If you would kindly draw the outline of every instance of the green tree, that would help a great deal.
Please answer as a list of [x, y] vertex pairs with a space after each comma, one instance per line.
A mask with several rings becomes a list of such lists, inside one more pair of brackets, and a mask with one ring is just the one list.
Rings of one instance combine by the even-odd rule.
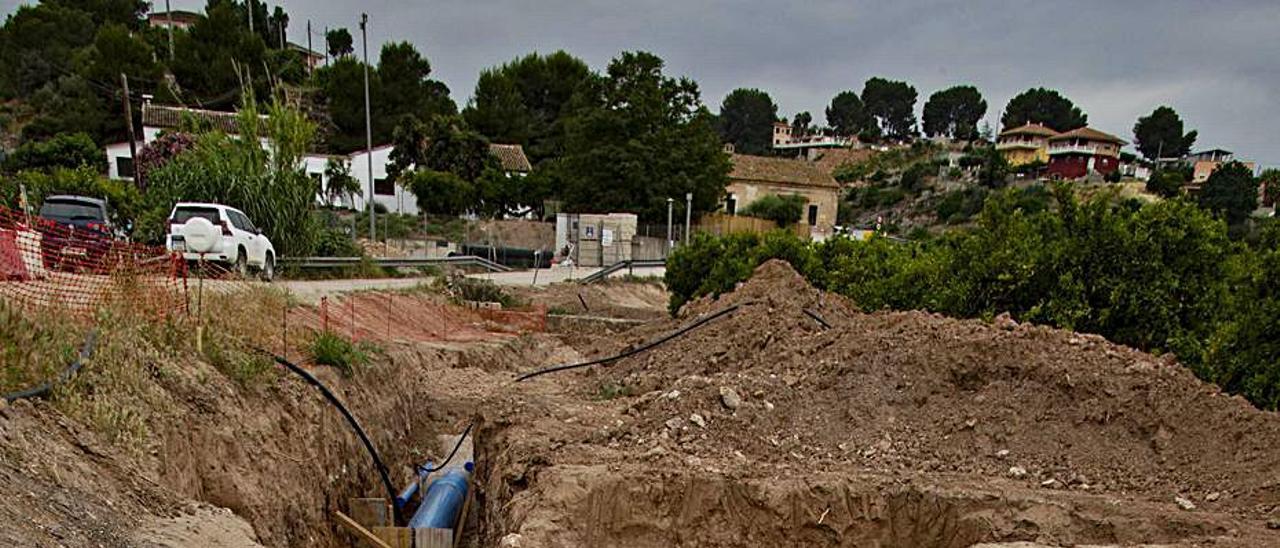
[[807, 110], [796, 114], [791, 124], [793, 135], [800, 136], [804, 136], [813, 133], [815, 130], [812, 125], [813, 120], [811, 115]]
[[1000, 188], [1005, 186], [1010, 170], [1009, 166], [1003, 155], [993, 147], [983, 147], [976, 150], [975, 154], [979, 160], [978, 182], [988, 188]]
[[978, 90], [972, 86], [956, 86], [933, 93], [924, 105], [923, 114], [923, 132], [931, 137], [940, 135], [959, 140], [975, 140], [978, 136], [977, 122], [986, 114], [987, 104]]
[[186, 32], [175, 33], [175, 56], [170, 68], [176, 82], [178, 98], [186, 103], [201, 104], [231, 104], [242, 90], [242, 78], [246, 76], [254, 82], [254, 91], [268, 97], [267, 75], [263, 73], [268, 48], [260, 35], [249, 32], [242, 6], [228, 0], [212, 0], [206, 8], [206, 16], [197, 20]]
[[1258, 181], [1254, 178], [1251, 170], [1240, 162], [1230, 162], [1217, 168], [1206, 181], [1199, 195], [1199, 201], [1201, 206], [1226, 220], [1232, 226], [1244, 221], [1258, 207]]
[[22, 130], [22, 140], [45, 140], [64, 133], [82, 132], [105, 140], [115, 136], [124, 137], [122, 116], [114, 115], [112, 109], [100, 88], [76, 74], [60, 78], [38, 90], [29, 97], [29, 105], [35, 116]]
[[350, 32], [345, 28], [336, 28], [328, 31], [325, 36], [327, 52], [332, 57], [336, 58], [348, 56], [353, 53], [353, 38]]
[[652, 222], [665, 217], [667, 200], [693, 193], [693, 213], [715, 210], [722, 199], [730, 166], [708, 112], [702, 104], [697, 85], [689, 79], [663, 75], [664, 62], [658, 57], [646, 52], [626, 52], [611, 62], [605, 75], [590, 78], [575, 99], [576, 107], [567, 123], [566, 154], [556, 167], [562, 183], [562, 197], [569, 211], [631, 211]]
[[843, 91], [836, 95], [826, 109], [825, 113], [828, 125], [836, 135], [846, 137], [856, 136], [861, 134], [872, 126], [872, 122], [867, 114], [862, 101], [854, 91]]
[[1278, 200], [1280, 200], [1280, 169], [1271, 168], [1263, 171], [1259, 177], [1259, 183], [1263, 190], [1263, 205], [1267, 207], [1275, 207]]
[[530, 54], [499, 66], [482, 71], [476, 85], [472, 101], [462, 113], [469, 125], [494, 142], [522, 145], [534, 166], [564, 153], [564, 119], [575, 90], [589, 78], [590, 71], [585, 62], [563, 51], [558, 51], [548, 55]]
[[79, 50], [91, 44], [95, 38], [96, 27], [90, 14], [75, 8], [57, 3], [40, 3], [35, 5], [23, 5], [7, 18], [0, 35], [0, 91], [6, 97], [25, 97], [56, 80], [72, 73], [71, 61]]
[[[364, 64], [351, 56], [344, 56], [316, 71], [314, 78], [324, 100], [329, 118], [333, 125], [333, 132], [326, 143], [328, 151], [344, 153], [363, 148], [365, 144], [364, 87]], [[376, 97], [380, 91], [380, 82], [377, 71], [371, 67], [369, 73], [370, 96]], [[379, 135], [375, 133], [374, 138], [378, 139]]]
[[760, 155], [771, 149], [773, 125], [777, 120], [777, 107], [768, 93], [757, 89], [738, 88], [729, 93], [721, 103], [720, 113], [717, 119], [722, 141], [734, 144], [735, 151], [744, 154]]
[[28, 141], [19, 146], [14, 152], [5, 159], [4, 166], [5, 171], [11, 173], [29, 170], [50, 171], [56, 168], [66, 168], [73, 169], [85, 167], [100, 171], [106, 169], [106, 160], [102, 149], [96, 145], [90, 136], [82, 132], [77, 133], [61, 133], [45, 141]]
[[331, 204], [336, 204], [361, 192], [361, 184], [351, 173], [349, 164], [337, 158], [331, 158], [327, 161], [324, 174], [327, 181], [326, 191], [327, 197]]
[[407, 42], [386, 43], [382, 48], [379, 60], [378, 75], [380, 82], [375, 124], [376, 132], [383, 140], [391, 134], [396, 124], [404, 115], [413, 115], [422, 120], [429, 120], [436, 115], [453, 115], [458, 110], [449, 95], [449, 90], [443, 83], [430, 79], [431, 69], [429, 61], [419, 53], [413, 45]]
[[450, 215], [455, 216], [466, 212], [475, 202], [475, 192], [472, 184], [451, 172], [420, 169], [411, 174], [408, 185], [416, 197], [418, 208], [428, 214]]
[[1144, 157], [1154, 160], [1160, 156], [1177, 158], [1189, 153], [1197, 137], [1196, 130], [1183, 133], [1184, 125], [1178, 114], [1170, 107], [1162, 106], [1155, 109], [1150, 115], [1139, 118], [1133, 128], [1135, 139], [1135, 146]]
[[873, 77], [866, 82], [861, 95], [861, 99], [867, 113], [876, 122], [883, 136], [893, 139], [910, 139], [916, 135], [916, 120], [914, 112], [917, 95], [915, 88], [902, 81], [893, 81], [878, 77]]
[[1068, 99], [1056, 91], [1043, 88], [1032, 88], [1012, 98], [1007, 105], [1001, 118], [1002, 128], [1007, 129], [1029, 123], [1040, 123], [1061, 133], [1087, 125], [1087, 116]]
[[1176, 170], [1156, 170], [1152, 172], [1145, 186], [1146, 190], [1151, 193], [1167, 198], [1172, 198], [1179, 195], [1183, 187], [1187, 183], [1187, 179], [1181, 171]]

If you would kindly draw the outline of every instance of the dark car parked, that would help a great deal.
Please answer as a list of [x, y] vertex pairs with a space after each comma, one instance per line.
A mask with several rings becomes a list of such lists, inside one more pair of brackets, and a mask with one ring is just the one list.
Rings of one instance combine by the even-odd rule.
[[38, 215], [46, 222], [41, 223], [43, 261], [46, 267], [57, 270], [98, 270], [102, 268], [105, 257], [115, 239], [124, 235], [113, 223], [111, 211], [106, 200], [90, 197], [67, 195], [46, 196]]

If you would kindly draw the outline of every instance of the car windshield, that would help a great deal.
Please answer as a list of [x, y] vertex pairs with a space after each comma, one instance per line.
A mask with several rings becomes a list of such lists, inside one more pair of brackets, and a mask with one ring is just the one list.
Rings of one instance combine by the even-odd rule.
[[203, 218], [216, 225], [220, 222], [218, 211], [216, 208], [208, 207], [181, 206], [176, 208], [172, 218], [173, 224], [184, 224], [190, 220], [197, 217]]
[[94, 203], [72, 200], [49, 200], [44, 203], [40, 210], [40, 217], [57, 220], [104, 220], [101, 207]]

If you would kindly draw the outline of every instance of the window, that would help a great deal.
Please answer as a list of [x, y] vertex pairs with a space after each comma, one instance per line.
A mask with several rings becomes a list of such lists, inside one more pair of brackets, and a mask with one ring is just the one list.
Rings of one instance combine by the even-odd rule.
[[736, 214], [736, 196], [730, 195], [727, 199], [725, 204], [725, 208], [726, 214], [732, 216]]
[[374, 179], [374, 193], [377, 195], [393, 196], [395, 193], [394, 183], [388, 179], [384, 178]]
[[808, 225], [817, 225], [818, 210], [818, 206], [815, 204], [810, 204], [808, 207]]
[[132, 178], [135, 172], [134, 167], [133, 159], [129, 157], [118, 157], [116, 160], [117, 173], [119, 177]]
[[244, 231], [250, 231], [250, 227], [247, 218], [241, 213], [237, 211], [228, 210], [227, 213], [231, 223], [235, 228]]

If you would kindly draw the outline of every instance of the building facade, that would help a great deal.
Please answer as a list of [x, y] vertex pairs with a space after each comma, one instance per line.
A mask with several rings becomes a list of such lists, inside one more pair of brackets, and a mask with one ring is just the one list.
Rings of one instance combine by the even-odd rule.
[[1032, 163], [1038, 161], [1045, 164], [1049, 163], [1048, 147], [1050, 138], [1057, 136], [1059, 132], [1040, 124], [1028, 123], [1021, 126], [1003, 131], [997, 138], [996, 148], [1010, 165], [1015, 167]]
[[735, 215], [756, 200], [769, 195], [799, 195], [807, 200], [799, 223], [809, 226], [811, 238], [823, 239], [834, 232], [839, 195], [839, 185], [829, 172], [824, 171], [812, 162], [801, 160], [733, 154], [731, 158], [732, 166], [723, 207], [725, 214]]
[[1052, 179], [1074, 179], [1087, 177], [1091, 174], [1106, 175], [1117, 170], [1119, 166], [1120, 148], [1128, 143], [1118, 137], [1086, 127], [1082, 127], [1048, 138], [1048, 153], [1049, 159], [1047, 172]]

